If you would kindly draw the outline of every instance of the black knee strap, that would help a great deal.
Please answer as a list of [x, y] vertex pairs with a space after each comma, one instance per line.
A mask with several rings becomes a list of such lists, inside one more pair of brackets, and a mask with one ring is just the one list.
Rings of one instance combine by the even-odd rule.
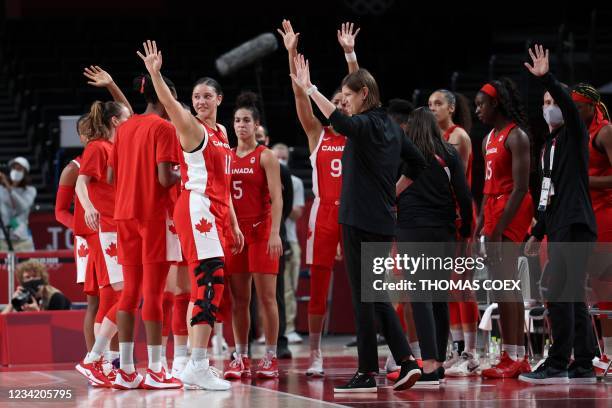
[[218, 307], [213, 304], [207, 299], [203, 300], [197, 300], [193, 305], [198, 306], [202, 309], [196, 316], [192, 317], [191, 322], [191, 327], [201, 322], [206, 322], [212, 327], [216, 321], [216, 314], [218, 311]]
[[194, 272], [196, 277], [203, 275], [197, 281], [198, 286], [211, 286], [215, 284], [223, 284], [223, 278], [213, 276], [214, 272], [219, 269], [224, 267], [224, 261], [220, 258], [212, 258], [201, 261], [199, 266], [195, 268]]

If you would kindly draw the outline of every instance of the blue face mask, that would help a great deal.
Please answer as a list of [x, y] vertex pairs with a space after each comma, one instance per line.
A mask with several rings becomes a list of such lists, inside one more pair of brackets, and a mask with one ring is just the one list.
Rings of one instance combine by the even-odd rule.
[[564, 121], [562, 113], [560, 109], [557, 105], [550, 105], [543, 108], [543, 116], [548, 125], [553, 128], [556, 128], [563, 125]]

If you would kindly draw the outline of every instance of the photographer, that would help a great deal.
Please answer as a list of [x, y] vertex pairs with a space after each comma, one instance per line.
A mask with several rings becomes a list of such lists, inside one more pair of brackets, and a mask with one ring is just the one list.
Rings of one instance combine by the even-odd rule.
[[[9, 161], [10, 172], [8, 177], [3, 173], [0, 172], [0, 214], [5, 228], [9, 230], [10, 237], [15, 251], [34, 251], [34, 246], [28, 222], [30, 211], [38, 191], [32, 186], [29, 175], [30, 169], [30, 165], [27, 159], [23, 157], [17, 157]], [[0, 230], [0, 251], [5, 251], [8, 249], [7, 238]]]
[[48, 281], [48, 273], [45, 266], [40, 262], [33, 260], [28, 260], [17, 265], [16, 272], [16, 276], [20, 286], [17, 289], [13, 295], [11, 302], [1, 313], [4, 314], [12, 312], [29, 311], [54, 310], [69, 310], [72, 302], [60, 291], [56, 288], [50, 285]]

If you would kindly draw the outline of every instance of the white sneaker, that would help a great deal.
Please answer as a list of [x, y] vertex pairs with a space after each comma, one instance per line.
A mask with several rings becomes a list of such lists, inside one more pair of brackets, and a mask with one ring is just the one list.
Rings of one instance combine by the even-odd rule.
[[117, 372], [116, 378], [112, 386], [112, 387], [116, 389], [127, 390], [133, 389], [142, 388], [144, 384], [144, 379], [142, 375], [136, 371], [131, 374], [126, 374], [123, 370], [119, 369]]
[[445, 376], [458, 377], [464, 377], [468, 376], [477, 375], [477, 370], [479, 367], [479, 360], [471, 353], [463, 352], [459, 360], [452, 366], [445, 370]]
[[322, 355], [321, 350], [312, 350], [310, 356], [310, 365], [306, 372], [306, 376], [319, 377], [324, 377], [323, 363], [323, 359]]
[[385, 370], [387, 373], [394, 372], [400, 370], [401, 367], [397, 365], [392, 355], [393, 354], [389, 354], [386, 361], [385, 366]]
[[450, 368], [454, 365], [459, 361], [460, 361], [460, 357], [457, 351], [453, 350], [452, 353], [451, 357], [448, 358], [443, 364], [443, 366], [445, 370]]
[[289, 344], [298, 344], [303, 342], [303, 340], [302, 338], [297, 332], [293, 331], [287, 334], [286, 335]]
[[[226, 352], [227, 352], [229, 348], [227, 343], [224, 338], [225, 337], [215, 335], [213, 336], [212, 337], [212, 349], [213, 355], [217, 356], [221, 356]], [[220, 337], [220, 342], [219, 340]]]
[[184, 383], [186, 389], [200, 389], [218, 391], [228, 390], [231, 386], [230, 382], [222, 379], [218, 370], [208, 364], [210, 360], [206, 359], [197, 363], [192, 360], [190, 360], [178, 378]]
[[171, 375], [171, 376], [175, 378], [179, 378], [181, 372], [183, 371], [189, 360], [189, 358], [187, 357], [178, 357], [173, 360]]

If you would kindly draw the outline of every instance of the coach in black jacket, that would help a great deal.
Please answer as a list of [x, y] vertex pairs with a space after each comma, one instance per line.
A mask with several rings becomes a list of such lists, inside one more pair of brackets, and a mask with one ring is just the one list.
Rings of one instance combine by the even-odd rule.
[[420, 371], [414, 360], [394, 310], [389, 302], [362, 302], [362, 283], [368, 282], [370, 276], [361, 276], [361, 243], [380, 242], [388, 244], [384, 252], [388, 255], [395, 228], [395, 186], [399, 167], [402, 161], [409, 169], [409, 176], [414, 179], [426, 164], [423, 156], [381, 106], [378, 88], [375, 80], [368, 71], [361, 69], [348, 75], [342, 82], [342, 91], [348, 110], [354, 115], [349, 117], [336, 110], [335, 106], [322, 95], [310, 81], [308, 66], [300, 56], [296, 62], [296, 75], [292, 75], [293, 80], [311, 97], [321, 111], [330, 121], [335, 130], [347, 137], [342, 163], [343, 179], [339, 217], [342, 228], [346, 267], [351, 286], [354, 311], [357, 329], [357, 341], [359, 364], [358, 372], [345, 386], [335, 387], [334, 392], [377, 391], [374, 374], [378, 372], [377, 339], [376, 324], [378, 320], [382, 332], [396, 361], [401, 364], [400, 376], [394, 386], [396, 390], [406, 389], [414, 384], [420, 376]]

